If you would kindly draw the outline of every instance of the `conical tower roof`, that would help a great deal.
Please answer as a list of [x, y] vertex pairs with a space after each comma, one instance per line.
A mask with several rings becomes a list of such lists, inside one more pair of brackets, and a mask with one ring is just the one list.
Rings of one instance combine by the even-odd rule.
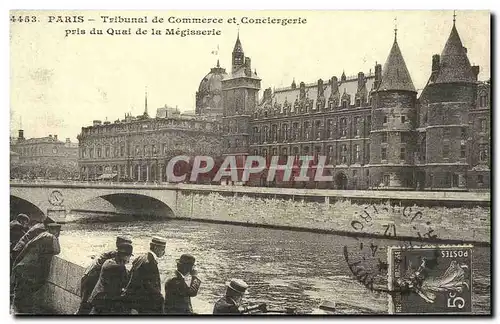
[[379, 90], [389, 90], [416, 91], [412, 81], [395, 36], [394, 42], [388, 57], [383, 68], [382, 77], [382, 81], [378, 89]]
[[449, 37], [441, 54], [440, 67], [434, 83], [446, 83], [465, 82], [472, 83], [476, 81], [467, 55], [466, 50], [463, 46], [457, 30], [454, 24]]
[[236, 42], [234, 46], [233, 53], [242, 53], [244, 52], [241, 44], [239, 36], [239, 31], [238, 33]]

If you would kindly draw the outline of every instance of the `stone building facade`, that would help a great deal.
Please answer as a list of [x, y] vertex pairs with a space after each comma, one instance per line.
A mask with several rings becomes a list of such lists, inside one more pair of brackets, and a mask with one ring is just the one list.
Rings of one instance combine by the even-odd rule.
[[236, 42], [232, 58], [232, 73], [222, 80], [223, 104], [223, 150], [225, 154], [273, 156], [325, 155], [327, 164], [323, 173], [333, 175], [333, 183], [311, 183], [275, 182], [270, 184], [263, 181], [247, 184], [262, 185], [348, 189], [447, 190], [466, 190], [470, 188], [490, 188], [490, 83], [478, 81], [479, 66], [471, 66], [454, 22], [450, 35], [441, 55], [433, 55], [429, 81], [419, 96], [414, 86], [395, 35], [393, 45], [384, 66], [376, 64], [373, 73], [360, 72], [355, 76], [347, 77], [344, 72], [340, 78], [333, 76], [326, 82], [321, 79], [312, 84], [292, 82], [290, 87], [264, 90], [261, 100], [255, 103], [261, 80], [251, 70], [250, 59], [245, 57], [239, 36]]
[[158, 115], [164, 117], [148, 117], [147, 104], [143, 115], [135, 117], [126, 114], [124, 119], [113, 122], [95, 120], [92, 126], [82, 127], [81, 132], [78, 136], [79, 144], [79, 157], [80, 179], [85, 180], [94, 180], [98, 179], [120, 181], [143, 181], [156, 182], [166, 181], [166, 167], [169, 160], [173, 157], [179, 155], [220, 155], [221, 137], [219, 124], [211, 120], [190, 115], [183, 115], [179, 111], [168, 108], [161, 110]]
[[10, 138], [10, 176], [14, 179], [33, 179], [37, 178], [56, 179], [74, 179], [78, 177], [78, 169], [77, 165], [78, 157], [78, 143], [72, 143], [68, 137], [65, 141], [60, 141], [57, 135], [50, 135], [46, 137], [25, 139], [24, 134], [24, 130], [19, 130], [17, 138]]
[[218, 158], [235, 155], [240, 168], [246, 155], [259, 155], [268, 158], [279, 156], [284, 160], [290, 156], [315, 156], [309, 176], [313, 177], [318, 156], [327, 156], [324, 174], [333, 176], [332, 182], [282, 182], [279, 177], [272, 183], [267, 183], [265, 171], [258, 179], [252, 179], [245, 185], [315, 188], [421, 190], [453, 190], [486, 189], [490, 187], [490, 115], [490, 83], [478, 81], [479, 66], [471, 66], [454, 22], [448, 40], [441, 54], [432, 56], [429, 81], [421, 92], [415, 88], [395, 35], [392, 47], [383, 66], [376, 63], [373, 70], [358, 73], [354, 76], [333, 76], [309, 84], [292, 82], [289, 87], [264, 90], [260, 99], [261, 80], [252, 66], [251, 59], [245, 55], [239, 34], [232, 52], [231, 70], [227, 72], [218, 62], [201, 81], [196, 94], [195, 115], [180, 114], [179, 110], [165, 107], [154, 119], [144, 115], [136, 117], [129, 116], [114, 123], [95, 121], [93, 126], [83, 127], [80, 136], [79, 166], [82, 179], [106, 177], [138, 181], [166, 181], [165, 168], [170, 158], [178, 154], [197, 155], [208, 155]]
[[10, 146], [11, 151], [17, 153], [16, 163], [29, 163], [52, 164], [62, 164], [76, 166], [78, 158], [78, 143], [72, 143], [68, 137], [65, 141], [60, 141], [57, 135], [50, 135], [46, 137], [25, 139], [24, 134], [24, 130], [18, 130], [18, 137], [11, 139]]

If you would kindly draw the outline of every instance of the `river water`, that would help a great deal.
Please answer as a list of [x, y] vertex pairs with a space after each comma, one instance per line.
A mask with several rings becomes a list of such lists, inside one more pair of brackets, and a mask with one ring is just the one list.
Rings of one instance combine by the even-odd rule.
[[[358, 239], [333, 235], [204, 223], [178, 220], [157, 221], [70, 223], [65, 225], [60, 237], [62, 257], [84, 266], [90, 264], [92, 256], [114, 249], [116, 235], [125, 233], [132, 238], [135, 256], [148, 250], [151, 236], [161, 236], [167, 239], [166, 255], [158, 261], [162, 283], [175, 273], [175, 260], [183, 253], [189, 253], [195, 256], [202, 283], [198, 296], [192, 299], [196, 313], [211, 313], [214, 302], [224, 294], [226, 281], [232, 278], [241, 278], [251, 285], [245, 300], [253, 302], [266, 302], [269, 308], [297, 307], [301, 311], [308, 312], [316, 308], [324, 301], [336, 302], [340, 313], [387, 313], [387, 295], [383, 293], [371, 292], [354, 280], [344, 259], [343, 246], [354, 247], [360, 246]], [[490, 313], [490, 248], [475, 248], [473, 260], [473, 312], [478, 313]], [[375, 244], [381, 247], [377, 253], [384, 255], [386, 246], [397, 245], [397, 241], [375, 240]]]

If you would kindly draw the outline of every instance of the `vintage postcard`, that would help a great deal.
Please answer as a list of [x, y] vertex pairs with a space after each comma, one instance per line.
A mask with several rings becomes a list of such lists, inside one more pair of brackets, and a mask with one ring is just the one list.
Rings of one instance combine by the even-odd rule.
[[367, 315], [492, 314], [491, 177], [491, 12], [478, 10], [350, 11], [319, 10], [271, 11], [206, 11], [10, 10], [10, 307], [12, 315], [229, 315]]

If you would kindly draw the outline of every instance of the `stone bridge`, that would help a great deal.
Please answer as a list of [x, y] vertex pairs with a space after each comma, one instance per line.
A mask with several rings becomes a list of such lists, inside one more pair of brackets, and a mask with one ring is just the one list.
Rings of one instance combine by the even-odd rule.
[[158, 217], [169, 217], [175, 215], [177, 189], [175, 185], [150, 186], [127, 184], [128, 185], [115, 184], [67, 183], [56, 182], [34, 183], [22, 183], [11, 183], [10, 191], [11, 215], [16, 215], [21, 212], [27, 213], [36, 220], [43, 220], [46, 216], [59, 221], [63, 220], [70, 211], [91, 205], [96, 198], [102, 198], [111, 204], [117, 213]]
[[[230, 197], [235, 204], [240, 196], [269, 199], [275, 198], [280, 199], [330, 204], [338, 200], [348, 200], [354, 203], [379, 203], [388, 201], [399, 204], [410, 205], [451, 207], [476, 206], [490, 206], [490, 192], [442, 192], [404, 191], [374, 191], [276, 188], [212, 185], [179, 184], [167, 183], [158, 184], [150, 183], [123, 183], [69, 182], [53, 181], [33, 182], [11, 181], [10, 190], [11, 217], [21, 212], [27, 213], [35, 219], [42, 220], [48, 217], [61, 222], [71, 210], [86, 209], [99, 211], [99, 207], [89, 208], [97, 198], [102, 198], [111, 205], [116, 213], [140, 216], [164, 217], [203, 218], [208, 208], [215, 208], [213, 203], [202, 197], [215, 192], [218, 196]], [[228, 207], [224, 206], [219, 208], [215, 213], [224, 213]], [[194, 196], [198, 196], [198, 206], [194, 206]]]

